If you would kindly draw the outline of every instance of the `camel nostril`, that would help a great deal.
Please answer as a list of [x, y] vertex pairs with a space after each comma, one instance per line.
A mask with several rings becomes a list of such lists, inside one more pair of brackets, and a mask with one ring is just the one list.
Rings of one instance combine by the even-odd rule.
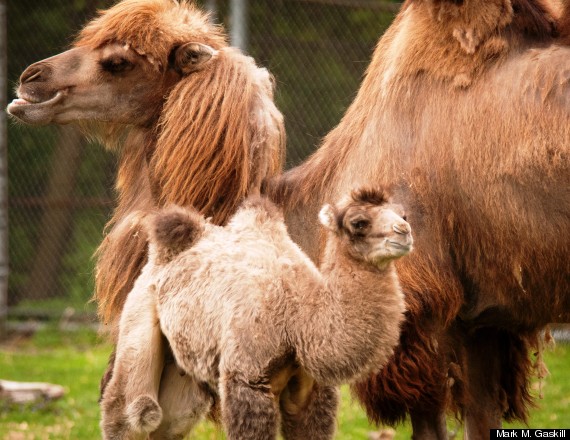
[[20, 83], [26, 83], [39, 80], [42, 79], [42, 74], [44, 74], [44, 68], [41, 66], [33, 65], [29, 67], [22, 73], [22, 74], [20, 78]]
[[408, 234], [411, 232], [411, 228], [407, 222], [398, 222], [400, 223], [395, 223], [392, 228], [396, 233], [404, 235], [404, 234]]

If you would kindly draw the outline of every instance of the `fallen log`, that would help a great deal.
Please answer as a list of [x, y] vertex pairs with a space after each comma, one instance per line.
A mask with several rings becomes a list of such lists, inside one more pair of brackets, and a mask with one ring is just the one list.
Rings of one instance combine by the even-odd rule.
[[66, 393], [62, 386], [53, 384], [36, 382], [18, 382], [3, 380], [0, 379], [0, 401], [11, 404], [30, 404], [55, 400], [59, 399]]

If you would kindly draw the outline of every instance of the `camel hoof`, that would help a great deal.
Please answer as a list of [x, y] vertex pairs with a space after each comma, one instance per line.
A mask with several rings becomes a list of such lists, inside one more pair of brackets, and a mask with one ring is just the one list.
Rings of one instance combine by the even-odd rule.
[[156, 400], [146, 394], [138, 397], [128, 405], [126, 412], [127, 421], [131, 428], [136, 431], [149, 433], [157, 429], [162, 419], [162, 410]]

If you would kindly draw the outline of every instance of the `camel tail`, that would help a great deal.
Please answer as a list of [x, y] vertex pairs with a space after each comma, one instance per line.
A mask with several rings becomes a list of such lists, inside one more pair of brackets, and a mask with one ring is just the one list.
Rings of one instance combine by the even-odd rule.
[[186, 208], [176, 205], [172, 205], [162, 209], [153, 215], [147, 225], [147, 231], [149, 239], [151, 258], [154, 257], [156, 264], [165, 264], [172, 260], [178, 254], [194, 245], [200, 238], [203, 234], [206, 222], [203, 216], [193, 208]]

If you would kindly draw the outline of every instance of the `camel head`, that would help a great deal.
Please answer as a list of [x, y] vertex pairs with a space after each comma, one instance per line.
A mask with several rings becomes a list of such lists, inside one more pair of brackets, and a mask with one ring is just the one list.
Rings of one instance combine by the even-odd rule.
[[393, 260], [408, 254], [412, 249], [413, 240], [410, 226], [407, 222], [402, 206], [391, 202], [383, 190], [362, 188], [351, 192], [350, 196], [342, 200], [334, 206], [326, 205], [320, 211], [319, 218], [324, 227], [336, 235], [341, 242], [341, 247], [346, 250], [351, 257], [380, 267]]
[[165, 98], [172, 87], [183, 78], [203, 68], [226, 43], [218, 27], [208, 23], [207, 16], [196, 9], [191, 4], [160, 0], [124, 0], [100, 15], [84, 27], [71, 49], [57, 55], [32, 64], [22, 73], [17, 91], [17, 96], [8, 107], [8, 112], [24, 122], [37, 125], [92, 121], [131, 125], [149, 125], [158, 118]]

